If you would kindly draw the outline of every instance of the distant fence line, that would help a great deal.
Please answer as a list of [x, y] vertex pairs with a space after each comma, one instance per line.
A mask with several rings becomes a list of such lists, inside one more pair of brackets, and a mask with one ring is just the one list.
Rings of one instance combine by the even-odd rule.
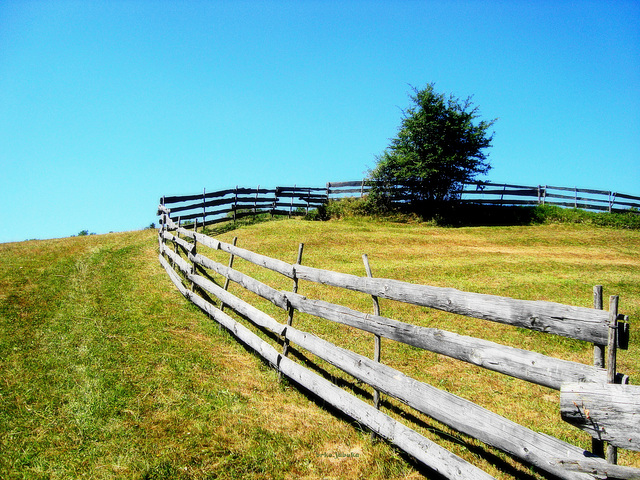
[[[640, 478], [640, 469], [615, 465], [616, 446], [640, 451], [640, 432], [634, 419], [640, 410], [640, 387], [626, 385], [627, 379], [616, 371], [616, 352], [628, 342], [628, 318], [618, 313], [618, 296], [610, 296], [609, 312], [602, 310], [602, 287], [594, 286], [594, 308], [575, 307], [549, 302], [521, 300], [373, 277], [365, 254], [366, 277], [303, 266], [301, 243], [297, 263], [292, 264], [238, 247], [176, 224], [170, 217], [168, 209], [160, 204], [161, 226], [159, 233], [159, 261], [181, 293], [263, 357], [280, 372], [447, 478], [488, 479], [492, 477], [426, 438], [380, 410], [379, 394], [386, 394], [454, 429], [477, 439], [557, 477], [571, 480], [588, 479], [596, 472], [602, 478]], [[561, 418], [592, 435], [595, 456], [559, 439], [530, 430], [471, 402], [414, 379], [380, 362], [380, 341], [382, 337], [441, 354], [520, 379], [561, 391]], [[383, 317], [376, 305], [380, 297], [594, 343], [594, 366], [586, 365], [443, 330], [418, 326]], [[293, 328], [295, 311], [360, 329], [373, 334], [375, 352], [373, 360], [340, 347], [313, 334]], [[301, 364], [290, 359], [287, 354], [290, 342], [301, 347], [375, 389], [373, 405], [356, 397]], [[297, 294], [298, 281], [307, 281], [363, 293], [374, 299], [374, 314], [363, 313], [350, 308]], [[235, 256], [294, 280], [294, 291], [278, 290], [234, 268]], [[254, 306], [227, 291], [229, 280], [267, 300], [287, 313], [287, 323], [281, 323]], [[254, 326], [270, 331], [279, 337], [280, 351], [222, 310], [230, 308]], [[228, 253], [228, 265], [212, 260], [210, 250]], [[597, 456], [604, 454], [604, 441], [608, 442], [607, 453], [608, 463]]]
[[[204, 190], [202, 194], [163, 197], [159, 203], [170, 211], [170, 217], [175, 221], [186, 222], [186, 226], [196, 222], [201, 227], [263, 213], [289, 216], [302, 215], [325, 205], [331, 200], [352, 197], [363, 197], [371, 190], [372, 184], [366, 180], [344, 182], [328, 182], [325, 187], [301, 187], [251, 188], [239, 187], [211, 192]], [[458, 193], [458, 201], [465, 204], [508, 206], [520, 206], [551, 205], [612, 213], [623, 212], [634, 212], [640, 214], [640, 197], [611, 191], [542, 185], [530, 186], [484, 182], [472, 182], [465, 185]], [[402, 196], [397, 201], [402, 202]]]

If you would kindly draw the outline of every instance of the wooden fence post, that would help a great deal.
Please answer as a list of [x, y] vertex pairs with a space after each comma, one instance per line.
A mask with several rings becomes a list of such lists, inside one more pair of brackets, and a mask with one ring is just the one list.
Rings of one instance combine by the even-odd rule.
[[[605, 368], [605, 345], [594, 344], [594, 367]], [[603, 289], [602, 285], [597, 285], [593, 287], [593, 301], [594, 309], [603, 310]], [[592, 437], [592, 453], [602, 458], [605, 457], [604, 445], [603, 441]]]
[[[163, 248], [162, 248], [165, 243], [164, 235], [163, 234], [166, 230], [166, 223], [167, 225], [166, 216], [167, 214], [163, 211], [161, 215], [161, 219], [160, 220], [161, 224], [159, 228], [159, 249], [161, 253], [163, 252]], [[165, 199], [164, 195], [161, 199], [161, 204], [164, 208], [165, 204]]]
[[[233, 265], [235, 255], [231, 252], [228, 265], [229, 269], [231, 269]], [[226, 277], [224, 285], [224, 290], [227, 291], [229, 286], [230, 281], [229, 277]], [[234, 237], [232, 243], [233, 246], [235, 247], [237, 243], [237, 237]], [[224, 311], [225, 305], [223, 302], [221, 305], [221, 311]]]
[[[379, 363], [381, 359], [381, 340], [380, 335], [374, 333], [374, 361]], [[367, 254], [363, 254], [362, 256], [366, 272], [368, 277], [372, 279], [372, 273]], [[373, 402], [374, 406], [378, 411], [380, 408], [380, 391], [376, 388], [374, 388]], [[373, 306], [375, 315], [379, 317], [380, 311], [379, 302], [377, 296], [372, 295]], [[371, 440], [374, 441], [377, 439], [377, 435], [372, 430], [371, 435]]]
[[609, 213], [612, 213], [613, 206], [615, 202], [616, 192], [611, 192], [610, 196], [609, 209]]
[[294, 183], [290, 204], [289, 213], [288, 217], [290, 218], [292, 214], [293, 205], [294, 201], [294, 197], [296, 192], [296, 186]]
[[[608, 383], [612, 384], [615, 383], [617, 362], [617, 323], [619, 298], [616, 294], [615, 296], [610, 296], [609, 309], [609, 333], [607, 349], [607, 377]], [[606, 458], [609, 463], [613, 464], [617, 464], [617, 448], [609, 443], [607, 446]]]
[[[284, 331], [284, 336], [282, 356], [287, 358], [289, 346], [289, 341], [286, 337], [286, 328]], [[288, 311], [287, 326], [292, 326], [293, 317], [294, 313], [294, 307], [289, 304], [288, 307]], [[297, 294], [298, 286], [298, 279], [296, 273], [295, 266], [294, 264], [293, 273], [293, 287], [292, 292]], [[296, 265], [300, 265], [302, 260], [304, 245], [303, 243], [300, 243], [298, 253]], [[278, 374], [279, 379], [281, 379], [281, 371]]]
[[257, 205], [258, 197], [259, 193], [260, 185], [258, 185], [255, 196], [254, 200], [254, 204], [253, 215], [255, 216], [257, 213]]
[[203, 234], [204, 232], [204, 228], [206, 224], [206, 189], [203, 188], [203, 219], [202, 223], [203, 227]]
[[236, 222], [236, 217], [238, 196], [237, 189], [238, 191], [238, 186], [236, 185], [234, 192], [234, 196], [233, 215], [233, 219], [234, 225]]
[[[194, 257], [197, 253], [197, 241], [195, 233], [197, 233], [197, 219], [198, 218], [194, 219], [194, 233], [193, 242], [194, 240], [192, 251]], [[192, 261], [192, 274], [195, 275], [197, 274], [197, 265], [195, 261], [196, 260]], [[195, 288], [195, 282], [191, 281], [191, 291], [193, 292]]]

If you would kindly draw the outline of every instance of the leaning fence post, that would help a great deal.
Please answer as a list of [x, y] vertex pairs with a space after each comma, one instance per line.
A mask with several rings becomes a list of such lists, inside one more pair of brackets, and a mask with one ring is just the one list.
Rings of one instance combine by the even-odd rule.
[[[616, 375], [617, 349], [617, 327], [618, 307], [619, 297], [617, 296], [610, 296], [609, 311], [609, 330], [607, 350], [607, 377], [608, 383], [612, 384], [615, 383]], [[606, 457], [608, 462], [612, 464], [617, 464], [617, 447], [609, 443], [607, 446], [607, 452]]]
[[[381, 356], [381, 339], [378, 334], [374, 334], [374, 361], [379, 363]], [[367, 254], [363, 254], [362, 256], [366, 272], [368, 277], [372, 279], [372, 273]], [[380, 311], [378, 297], [372, 294], [373, 307], [375, 316], [380, 316]], [[380, 408], [380, 393], [378, 389], [374, 388], [374, 394], [373, 399], [374, 407], [379, 410]], [[374, 440], [378, 437], [372, 430], [371, 435], [371, 439]]]
[[[235, 255], [232, 252], [229, 259], [228, 268], [231, 269], [233, 265]], [[230, 280], [228, 275], [225, 280], [224, 287], [223, 287], [225, 291], [227, 291], [229, 286]], [[234, 237], [232, 243], [233, 246], [235, 247], [237, 243], [237, 237]], [[221, 311], [224, 311], [225, 305], [223, 302], [221, 305]]]
[[[594, 344], [594, 367], [605, 368], [605, 345]], [[603, 289], [602, 285], [597, 285], [593, 287], [593, 301], [594, 309], [603, 310]], [[592, 453], [602, 458], [605, 458], [604, 443], [601, 439], [592, 438]]]
[[[288, 302], [288, 312], [287, 325], [288, 327], [292, 326], [293, 317], [294, 313], [294, 307]], [[283, 333], [284, 340], [283, 345], [282, 356], [286, 357], [288, 354], [289, 341], [286, 335], [286, 328]], [[293, 287], [292, 292], [297, 294], [298, 286], [298, 279], [296, 273], [295, 265], [294, 264], [293, 273]], [[301, 264], [304, 245], [303, 243], [300, 243], [298, 253], [296, 265], [300, 265]], [[281, 372], [279, 371], [278, 375], [281, 380]]]

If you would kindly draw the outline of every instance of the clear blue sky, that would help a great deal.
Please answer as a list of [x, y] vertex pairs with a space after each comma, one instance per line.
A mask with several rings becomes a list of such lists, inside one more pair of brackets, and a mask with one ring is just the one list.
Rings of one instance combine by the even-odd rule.
[[543, 184], [605, 189], [640, 195], [640, 2], [627, 0], [585, 1], [488, 0], [468, 1], [189, 1], [173, 0], [51, 1], [1, 0], [0, 11], [0, 242], [70, 236], [85, 229], [98, 233], [139, 229], [157, 221], [154, 213], [161, 195], [197, 193], [236, 186], [323, 185], [328, 181], [360, 180], [396, 133], [412, 86], [421, 87], [434, 81], [436, 91], [464, 98], [472, 95], [483, 119], [496, 118], [494, 146], [488, 152], [493, 169], [484, 180], [536, 185]]

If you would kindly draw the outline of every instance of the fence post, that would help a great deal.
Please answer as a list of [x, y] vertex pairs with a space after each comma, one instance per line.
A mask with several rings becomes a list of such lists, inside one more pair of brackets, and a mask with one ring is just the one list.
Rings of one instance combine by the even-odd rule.
[[292, 214], [293, 205], [294, 201], [294, 197], [296, 192], [296, 186], [294, 183], [290, 204], [289, 213], [288, 217], [290, 218]]
[[612, 213], [613, 206], [615, 202], [616, 192], [611, 192], [610, 196], [609, 209], [609, 213]]
[[[233, 253], [231, 253], [230, 256], [228, 265], [229, 269], [231, 269], [233, 265], [234, 257], [235, 257]], [[224, 290], [227, 291], [229, 286], [230, 281], [229, 277], [226, 277], [224, 285]], [[234, 237], [232, 243], [233, 246], [235, 247], [237, 243], [237, 237]], [[221, 305], [221, 311], [224, 311], [225, 305], [223, 302]]]
[[[194, 233], [193, 242], [194, 240], [192, 251], [194, 257], [197, 253], [197, 241], [196, 237], [197, 229], [197, 218], [195, 218], [194, 221]], [[192, 261], [192, 274], [195, 275], [197, 274], [197, 266], [195, 261], [196, 260]], [[191, 281], [191, 291], [193, 292], [195, 288], [195, 282]]]
[[234, 196], [233, 215], [233, 219], [234, 225], [236, 222], [237, 202], [238, 196], [237, 192], [238, 188], [237, 184], [234, 190]]
[[206, 224], [206, 189], [203, 188], [203, 219], [202, 223], [203, 227], [203, 234], [204, 232], [204, 228]]
[[257, 213], [257, 205], [258, 197], [259, 193], [260, 185], [258, 185], [255, 196], [254, 200], [254, 204], [253, 215], [255, 216]]
[[578, 196], [577, 187], [574, 186], [574, 208], [578, 209], [577, 204], [577, 198]]
[[[609, 311], [609, 332], [607, 350], [607, 377], [608, 383], [612, 384], [615, 383], [616, 373], [617, 351], [617, 327], [618, 307], [619, 297], [615, 295], [610, 296]], [[606, 458], [609, 463], [613, 464], [617, 464], [617, 447], [607, 443], [607, 449]]]
[[[163, 210], [162, 213], [160, 217], [159, 235], [158, 242], [159, 240], [159, 249], [161, 254], [163, 254], [163, 248], [162, 248], [165, 242], [163, 234], [166, 229], [166, 214]], [[164, 195], [161, 199], [161, 204], [164, 208], [165, 204], [165, 199]]]
[[[285, 357], [288, 355], [289, 341], [286, 336], [286, 328], [283, 334], [284, 338], [283, 345], [282, 356]], [[292, 326], [293, 317], [294, 313], [294, 307], [289, 304], [288, 307], [288, 311], [287, 326]], [[296, 273], [295, 265], [294, 264], [293, 273], [293, 287], [292, 292], [297, 294], [298, 286], [298, 279]], [[300, 243], [298, 253], [296, 265], [300, 265], [301, 264], [304, 246], [304, 243]], [[281, 372], [279, 370], [278, 376], [281, 380]]]
[[[594, 367], [605, 368], [605, 345], [594, 344]], [[593, 301], [594, 309], [603, 310], [603, 289], [602, 285], [597, 285], [593, 287]], [[604, 445], [603, 441], [592, 437], [592, 453], [602, 458], [605, 457]]]
[[[374, 334], [374, 361], [379, 363], [381, 358], [381, 339], [378, 334]], [[372, 279], [372, 273], [367, 254], [363, 254], [362, 256], [366, 272], [368, 277]], [[374, 406], [378, 411], [380, 408], [380, 391], [374, 387], [374, 391], [373, 402]], [[375, 316], [380, 316], [380, 311], [378, 297], [372, 294], [373, 307]], [[377, 435], [372, 430], [371, 435], [371, 440], [375, 442]]]

